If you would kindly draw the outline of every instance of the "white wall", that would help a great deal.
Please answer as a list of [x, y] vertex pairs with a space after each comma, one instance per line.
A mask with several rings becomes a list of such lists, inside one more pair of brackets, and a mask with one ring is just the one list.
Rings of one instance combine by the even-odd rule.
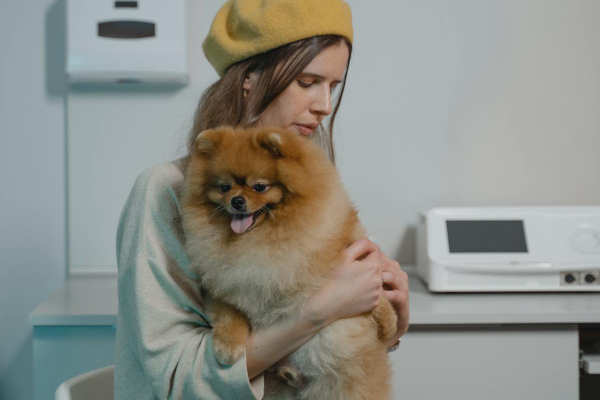
[[417, 0], [368, 2], [351, 1], [355, 18], [356, 40], [347, 94], [340, 119], [343, 138], [341, 170], [369, 228], [382, 239], [383, 249], [405, 263], [413, 263], [417, 211], [435, 206], [508, 205], [600, 205], [600, 191], [600, 2], [596, 0], [452, 0]]
[[65, 143], [63, 34], [64, 30], [63, 5], [53, 0], [39, 0], [34, 2], [0, 1], [0, 400], [27, 400], [32, 398], [32, 329], [28, 321], [28, 313], [64, 282], [66, 271], [65, 198]]
[[[600, 159], [595, 155], [600, 144], [600, 3], [596, 0], [489, 0], [416, 0], [367, 2], [352, 0], [356, 39], [348, 85], [338, 120], [337, 139], [338, 165], [370, 234], [378, 238], [384, 251], [405, 263], [414, 263], [415, 227], [418, 211], [435, 206], [481, 205], [571, 205], [600, 204]], [[70, 266], [75, 269], [115, 270], [114, 235], [120, 211], [136, 175], [145, 167], [179, 157], [178, 146], [184, 141], [198, 96], [217, 77], [199, 48], [221, 0], [191, 2], [188, 14], [191, 84], [180, 90], [101, 89], [71, 90], [68, 97]]]
[[69, 183], [68, 191], [69, 207], [69, 263], [72, 271], [109, 271], [116, 269], [115, 248], [115, 238], [119, 215], [137, 175], [145, 168], [175, 159], [184, 155], [185, 142], [192, 123], [194, 111], [202, 92], [219, 77], [202, 54], [201, 44], [208, 31], [212, 19], [224, 1], [218, 0], [205, 1], [188, 1], [187, 23], [188, 31], [188, 62], [191, 81], [188, 86], [155, 88], [129, 86], [117, 87], [73, 87], [69, 89], [67, 104], [68, 159]]

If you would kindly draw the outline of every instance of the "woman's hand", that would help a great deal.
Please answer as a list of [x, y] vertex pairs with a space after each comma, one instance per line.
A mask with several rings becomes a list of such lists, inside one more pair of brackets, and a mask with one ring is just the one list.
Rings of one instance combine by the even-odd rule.
[[[408, 278], [405, 272], [401, 270], [399, 264], [383, 255], [375, 244], [365, 237], [350, 245], [342, 254], [342, 262], [337, 268], [331, 280], [309, 302], [306, 312], [266, 329], [252, 332], [246, 344], [246, 359], [249, 377], [253, 378], [275, 363], [305, 344], [311, 337], [328, 324], [338, 319], [371, 311], [377, 307], [381, 294], [390, 300], [398, 315], [397, 332], [387, 345], [391, 348], [408, 328], [409, 311], [408, 302]], [[384, 291], [383, 282], [387, 286]]]
[[313, 298], [309, 305], [310, 314], [314, 320], [321, 321], [326, 325], [338, 319], [371, 311], [378, 306], [380, 297], [382, 294], [391, 302], [398, 316], [397, 329], [396, 333], [387, 344], [391, 347], [396, 344], [399, 338], [408, 330], [409, 318], [408, 275], [401, 268], [399, 263], [382, 254], [377, 246], [367, 238], [363, 238], [350, 245], [342, 254], [342, 262], [337, 268], [330, 282]]
[[398, 262], [389, 258], [381, 253], [383, 271], [384, 295], [392, 304], [398, 316], [397, 329], [396, 334], [389, 340], [388, 347], [394, 346], [402, 335], [408, 330], [409, 324], [409, 298], [408, 275], [401, 268]]
[[378, 246], [366, 238], [362, 238], [343, 251], [341, 264], [337, 267], [331, 280], [312, 298], [309, 307], [316, 316], [327, 324], [341, 318], [352, 316], [373, 310], [379, 303], [379, 299], [383, 292], [382, 283], [382, 258]]

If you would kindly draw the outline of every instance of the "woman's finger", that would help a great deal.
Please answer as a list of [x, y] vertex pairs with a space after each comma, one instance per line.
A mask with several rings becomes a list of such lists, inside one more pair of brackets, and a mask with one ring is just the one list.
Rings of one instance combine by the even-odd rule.
[[383, 283], [389, 286], [393, 289], [399, 289], [399, 280], [396, 275], [390, 272], [385, 271], [382, 273]]
[[[394, 305], [401, 303], [402, 297], [401, 293], [399, 291], [393, 290], [384, 290], [383, 295]], [[398, 314], [398, 310], [396, 310], [397, 315]]]
[[406, 273], [400, 268], [398, 263], [392, 260], [388, 260], [388, 262], [384, 262], [383, 267], [384, 278], [384, 282], [389, 284], [397, 288], [403, 288], [402, 282], [408, 279]]
[[[365, 237], [355, 242], [343, 251], [343, 255], [352, 261], [356, 260], [365, 254], [369, 255], [375, 252], [379, 252], [379, 247]], [[380, 257], [378, 253], [377, 257]]]
[[382, 252], [382, 258], [385, 272], [386, 271], [394, 272], [402, 269], [399, 263], [395, 260], [393, 260], [388, 257], [384, 254]]

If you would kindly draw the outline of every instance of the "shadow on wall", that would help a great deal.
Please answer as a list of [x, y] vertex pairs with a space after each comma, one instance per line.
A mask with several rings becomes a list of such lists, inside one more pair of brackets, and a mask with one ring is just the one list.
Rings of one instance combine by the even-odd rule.
[[416, 227], [412, 225], [408, 225], [406, 229], [401, 242], [393, 259], [397, 260], [401, 266], [406, 265], [416, 265]]
[[65, 69], [66, 63], [65, 59], [66, 43], [66, 9], [65, 0], [58, 0], [51, 5], [46, 14], [45, 27], [45, 36], [46, 92], [49, 97], [64, 97], [66, 93], [66, 86]]
[[[33, 341], [32, 330], [28, 320], [28, 315], [38, 300], [33, 300], [31, 294], [22, 293], [23, 298], [16, 297], [14, 306], [16, 310], [11, 316], [6, 316], [3, 322], [9, 327], [9, 337], [11, 352], [2, 351], [2, 355], [9, 353], [11, 359], [1, 360], [1, 364], [5, 366], [0, 373], [0, 399], [29, 400], [33, 398]], [[65, 82], [65, 62], [64, 58], [65, 40], [65, 0], [59, 0], [52, 3], [46, 11], [44, 31], [45, 81], [45, 95], [50, 98], [59, 99], [64, 99], [66, 93]], [[15, 288], [29, 284], [29, 290], [34, 291], [42, 298], [49, 292], [55, 289], [56, 281], [50, 282], [29, 277], [27, 273], [18, 274], [19, 280], [14, 282]], [[66, 265], [62, 265], [63, 270], [66, 277]]]
[[[32, 308], [21, 302], [20, 306], [16, 305], [20, 313], [9, 321], [3, 321], [10, 325], [13, 332], [29, 332], [17, 341], [17, 350], [11, 353], [11, 360], [2, 360], [2, 364], [7, 366], [0, 373], [0, 399], [7, 399], [30, 400], [33, 396], [33, 339], [31, 327], [28, 322], [28, 315]], [[45, 38], [44, 46], [45, 56], [45, 93], [47, 97], [64, 99], [66, 91], [65, 84], [65, 51], [65, 0], [59, 0], [52, 3], [46, 12], [44, 32]], [[35, 283], [39, 293], [54, 290], [54, 288], [45, 287], [46, 282], [39, 282], [34, 279], [28, 281]], [[24, 285], [26, 281], [21, 281], [15, 285]], [[66, 277], [66, 264], [64, 270]]]
[[29, 400], [33, 398], [33, 352], [32, 348], [33, 342], [33, 337], [31, 331], [23, 340], [18, 350], [14, 353], [14, 357], [7, 362], [3, 362], [7, 367], [2, 371], [0, 371], [0, 399], [10, 399]]

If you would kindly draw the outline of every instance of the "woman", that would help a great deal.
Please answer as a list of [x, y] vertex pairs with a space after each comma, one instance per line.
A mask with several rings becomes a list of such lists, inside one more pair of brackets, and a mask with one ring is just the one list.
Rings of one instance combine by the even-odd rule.
[[[115, 399], [262, 399], [264, 391], [263, 371], [307, 342], [315, 333], [337, 319], [373, 310], [382, 292], [394, 304], [398, 317], [398, 331], [387, 346], [393, 347], [408, 328], [408, 278], [397, 263], [381, 253], [375, 244], [364, 238], [349, 246], [334, 278], [308, 303], [304, 315], [292, 316], [283, 324], [252, 333], [248, 340], [244, 356], [232, 366], [219, 365], [213, 354], [210, 324], [204, 314], [196, 276], [190, 268], [184, 249], [184, 238], [179, 208], [183, 176], [188, 157], [148, 169], [138, 177], [121, 216], [117, 237], [117, 250], [119, 270], [119, 310], [117, 330], [117, 354], [115, 374]], [[294, 131], [323, 145], [334, 160], [331, 132], [344, 88], [352, 46], [352, 27], [349, 7], [342, 0], [233, 0], [226, 3], [216, 16], [204, 46], [205, 54], [221, 78], [204, 93], [198, 107], [193, 129], [189, 136], [188, 150], [202, 130], [223, 125], [246, 126], [275, 126]], [[322, 120], [331, 116], [328, 131], [322, 127]], [[337, 90], [340, 94], [334, 107], [331, 97]]]

